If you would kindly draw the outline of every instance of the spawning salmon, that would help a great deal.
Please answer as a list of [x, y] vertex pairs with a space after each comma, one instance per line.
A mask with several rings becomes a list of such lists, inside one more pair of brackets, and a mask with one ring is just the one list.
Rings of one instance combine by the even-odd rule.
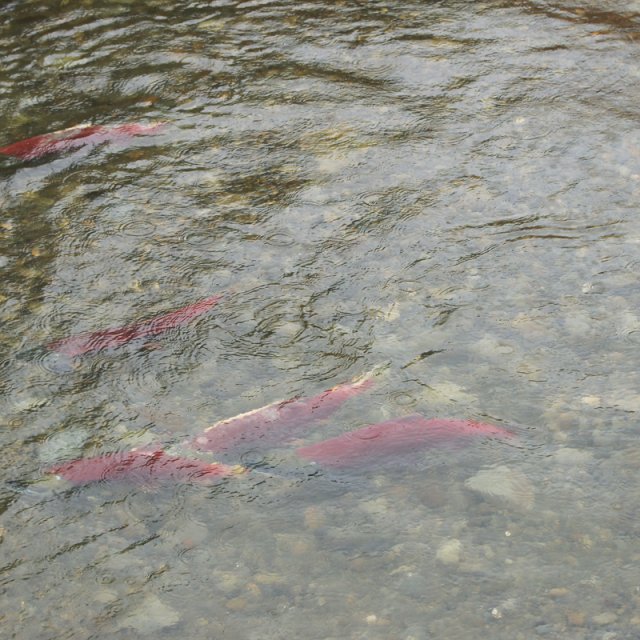
[[169, 455], [161, 449], [152, 450], [134, 450], [107, 454], [94, 457], [83, 458], [63, 463], [49, 468], [47, 472], [61, 477], [75, 485], [84, 485], [100, 481], [111, 481], [124, 479], [138, 481], [168, 480], [180, 482], [210, 482], [217, 479], [238, 474], [242, 467], [215, 463], [208, 463], [198, 459]]
[[372, 387], [374, 372], [370, 372], [354, 381], [337, 385], [314, 396], [277, 401], [260, 408], [217, 422], [191, 441], [191, 446], [200, 450], [219, 452], [236, 451], [241, 448], [253, 448], [279, 445], [305, 432], [317, 422], [330, 416], [347, 400]]
[[85, 332], [54, 341], [46, 345], [49, 349], [70, 357], [73, 357], [110, 348], [118, 347], [137, 339], [160, 335], [170, 329], [185, 325], [195, 318], [205, 313], [215, 306], [223, 295], [214, 295], [166, 314], [126, 326], [107, 329], [95, 332]]
[[434, 418], [429, 420], [418, 414], [412, 414], [363, 427], [317, 443], [298, 448], [296, 453], [305, 459], [331, 467], [341, 467], [376, 462], [418, 450], [448, 443], [476, 438], [491, 438], [508, 439], [515, 436], [512, 432], [494, 425], [467, 420]]
[[88, 145], [96, 145], [103, 142], [124, 140], [135, 136], [152, 134], [157, 132], [165, 125], [161, 121], [147, 124], [137, 123], [126, 123], [107, 126], [87, 124], [78, 125], [51, 133], [43, 134], [10, 144], [0, 148], [0, 153], [26, 160], [38, 159], [51, 154], [62, 153]]

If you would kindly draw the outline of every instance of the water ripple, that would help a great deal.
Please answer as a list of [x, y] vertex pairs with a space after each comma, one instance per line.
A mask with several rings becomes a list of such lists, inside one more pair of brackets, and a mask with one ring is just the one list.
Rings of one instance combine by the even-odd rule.
[[[7, 427], [1, 431], [5, 478], [24, 485], [0, 495], [5, 625], [31, 638], [90, 629], [117, 636], [151, 633], [243, 637], [247, 620], [265, 636], [418, 636], [426, 625], [433, 636], [475, 637], [478, 615], [458, 616], [461, 601], [509, 637], [595, 627], [601, 613], [614, 613], [613, 632], [631, 625], [635, 574], [626, 570], [637, 537], [633, 447], [640, 381], [634, 367], [639, 330], [636, 211], [640, 135], [637, 131], [637, 12], [616, 0], [604, 7], [540, 1], [359, 3], [291, 2], [96, 3], [69, 0], [54, 9], [39, 0], [5, 2], [0, 29], [0, 146], [83, 122], [168, 122], [163, 134], [28, 162], [1, 158], [0, 195], [6, 213], [0, 223], [2, 388]], [[49, 462], [157, 441], [173, 447], [215, 421], [281, 398], [309, 395], [355, 376], [381, 360], [390, 364], [374, 393], [345, 407], [295, 448], [411, 411], [518, 425], [519, 445], [496, 448], [493, 443], [386, 461], [374, 469], [334, 474], [303, 465], [286, 446], [274, 452], [249, 451], [242, 460], [252, 471], [213, 487], [106, 483], [64, 491], [47, 488], [38, 475]], [[46, 348], [56, 338], [136, 324], [216, 291], [233, 289], [212, 314], [162, 335], [72, 359]], [[535, 499], [524, 513], [469, 490], [468, 478], [493, 467], [508, 468]], [[499, 593], [506, 569], [512, 594], [493, 603], [486, 593]]]

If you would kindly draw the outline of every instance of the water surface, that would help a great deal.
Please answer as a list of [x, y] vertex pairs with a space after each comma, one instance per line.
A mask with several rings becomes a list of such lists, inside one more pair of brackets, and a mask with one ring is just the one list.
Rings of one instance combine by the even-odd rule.
[[[0, 159], [0, 260], [2, 508], [2, 625], [12, 639], [189, 637], [359, 639], [592, 638], [627, 639], [640, 633], [638, 446], [640, 306], [637, 278], [639, 256], [640, 136], [638, 132], [640, 4], [548, 1], [338, 2], [259, 1], [62, 3], [4, 2], [0, 38], [0, 145], [78, 124], [167, 121], [163, 133], [31, 161]], [[267, 466], [213, 487], [110, 483], [71, 489], [41, 477], [51, 463], [160, 441], [178, 444], [216, 421], [282, 398], [313, 394], [384, 364], [376, 389], [351, 400], [300, 442], [309, 443], [407, 413], [480, 420], [515, 430], [517, 444], [488, 440], [390, 461], [385, 465], [336, 473], [304, 465], [288, 449], [246, 451], [246, 460]], [[74, 333], [130, 324], [186, 305], [223, 291], [225, 302], [194, 322], [143, 342], [70, 360], [48, 350], [45, 344]]]

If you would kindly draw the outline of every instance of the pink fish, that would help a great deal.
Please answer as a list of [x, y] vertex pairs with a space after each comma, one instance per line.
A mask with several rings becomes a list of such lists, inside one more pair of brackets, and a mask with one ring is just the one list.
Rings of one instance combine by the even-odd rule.
[[112, 328], [95, 332], [88, 332], [75, 335], [49, 343], [47, 347], [64, 355], [72, 357], [109, 348], [119, 347], [135, 339], [159, 335], [170, 329], [182, 326], [211, 309], [221, 299], [222, 295], [215, 295], [169, 313], [123, 327]]
[[232, 451], [241, 448], [251, 449], [255, 447], [276, 446], [307, 430], [310, 426], [332, 414], [348, 399], [373, 386], [372, 372], [355, 381], [335, 386], [315, 396], [306, 398], [296, 398], [275, 402], [265, 406], [213, 424], [191, 442], [192, 447], [202, 450], [220, 452]]
[[367, 426], [318, 443], [298, 448], [297, 453], [303, 458], [331, 467], [340, 467], [368, 463], [438, 445], [475, 438], [491, 438], [508, 439], [515, 435], [511, 432], [498, 426], [465, 420], [449, 419], [427, 419], [417, 413], [404, 417], [398, 418]]
[[208, 463], [198, 459], [172, 456], [160, 449], [153, 450], [134, 450], [75, 460], [51, 467], [47, 472], [61, 477], [75, 485], [83, 485], [100, 481], [130, 479], [140, 482], [158, 480], [168, 480], [180, 482], [191, 482], [206, 483], [242, 472], [242, 468], [218, 463]]
[[26, 160], [36, 159], [55, 153], [61, 153], [87, 145], [95, 145], [103, 142], [124, 140], [139, 135], [154, 134], [163, 127], [165, 123], [157, 122], [147, 124], [135, 123], [127, 123], [108, 126], [87, 124], [79, 125], [51, 133], [38, 135], [0, 148], [0, 153]]

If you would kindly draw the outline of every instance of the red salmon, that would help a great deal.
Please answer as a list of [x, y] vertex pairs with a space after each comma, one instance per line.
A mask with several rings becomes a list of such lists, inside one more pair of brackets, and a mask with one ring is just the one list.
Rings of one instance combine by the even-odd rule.
[[47, 347], [64, 355], [72, 357], [109, 348], [121, 346], [135, 339], [159, 335], [170, 329], [182, 326], [211, 309], [223, 296], [219, 294], [202, 300], [169, 313], [147, 320], [127, 326], [78, 334], [49, 343]]
[[318, 443], [298, 448], [297, 453], [304, 458], [328, 466], [338, 467], [368, 463], [426, 448], [469, 438], [511, 438], [515, 435], [507, 430], [493, 425], [465, 420], [449, 419], [427, 419], [417, 413], [404, 417], [398, 418], [367, 426]]
[[134, 450], [75, 460], [51, 467], [47, 472], [59, 476], [76, 485], [83, 485], [100, 481], [130, 479], [138, 481], [167, 480], [182, 482], [207, 482], [239, 473], [243, 468], [216, 463], [208, 463], [201, 460], [183, 457], [172, 456], [160, 449], [154, 450]]
[[36, 159], [55, 153], [61, 153], [90, 144], [95, 145], [103, 142], [123, 140], [135, 136], [155, 133], [163, 127], [165, 123], [155, 122], [150, 124], [127, 123], [108, 126], [87, 124], [74, 126], [63, 130], [36, 136], [0, 148], [0, 153], [26, 160]]
[[269, 446], [277, 446], [306, 431], [316, 422], [327, 417], [337, 410], [346, 400], [373, 386], [372, 372], [352, 382], [338, 385], [315, 396], [306, 398], [296, 398], [275, 402], [260, 408], [215, 423], [194, 439], [190, 445], [197, 449], [218, 452], [237, 451], [242, 447], [246, 449]]

